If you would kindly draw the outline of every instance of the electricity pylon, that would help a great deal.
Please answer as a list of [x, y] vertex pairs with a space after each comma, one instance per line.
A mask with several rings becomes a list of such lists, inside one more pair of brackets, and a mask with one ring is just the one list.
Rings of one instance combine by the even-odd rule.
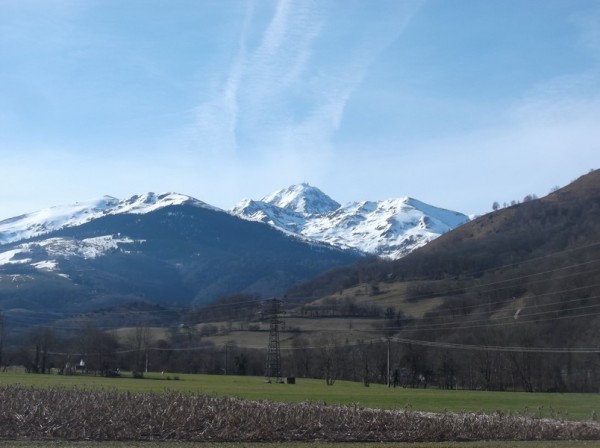
[[265, 378], [265, 382], [271, 383], [272, 379], [277, 383], [281, 383], [283, 382], [281, 374], [281, 359], [279, 337], [279, 329], [283, 322], [280, 318], [281, 314], [280, 308], [281, 300], [274, 298], [264, 302], [264, 308], [263, 315], [269, 319], [270, 323], [270, 328], [266, 363]]

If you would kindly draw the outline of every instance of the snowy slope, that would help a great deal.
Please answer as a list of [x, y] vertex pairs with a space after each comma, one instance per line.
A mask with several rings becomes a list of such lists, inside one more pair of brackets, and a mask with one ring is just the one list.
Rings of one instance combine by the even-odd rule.
[[0, 251], [0, 266], [12, 264], [28, 264], [39, 270], [48, 271], [54, 271], [58, 269], [59, 259], [64, 258], [79, 257], [85, 259], [93, 259], [104, 255], [110, 251], [121, 250], [121, 245], [126, 244], [130, 244], [144, 241], [135, 241], [127, 237], [116, 237], [112, 235], [103, 236], [83, 239], [80, 240], [72, 238], [50, 238], [33, 243], [22, 243], [4, 252]]
[[303, 183], [298, 185], [294, 185], [271, 194], [258, 201], [244, 199], [231, 210], [232, 214], [248, 220], [267, 223], [287, 233], [301, 236], [308, 220], [317, 218], [340, 209], [340, 205], [316, 187]]
[[31, 238], [64, 228], [77, 226], [86, 223], [103, 216], [128, 213], [133, 214], [144, 214], [167, 206], [188, 203], [201, 207], [214, 208], [198, 200], [185, 195], [174, 193], [158, 194], [152, 193], [148, 193], [141, 195], [137, 195], [125, 200], [121, 200], [108, 196], [102, 198], [74, 204], [47, 208], [36, 212], [0, 221], [0, 245]]
[[283, 208], [261, 201], [256, 201], [244, 199], [231, 210], [232, 214], [241, 218], [253, 221], [266, 223], [284, 232], [296, 235], [301, 235], [303, 229], [306, 224], [307, 219], [307, 215], [289, 209]]
[[267, 223], [287, 233], [344, 248], [353, 248], [368, 253], [392, 259], [400, 258], [444, 233], [470, 220], [466, 215], [432, 206], [411, 198], [391, 199], [380, 201], [370, 201], [354, 202], [342, 206], [319, 190], [306, 184], [300, 184], [277, 192], [267, 196], [260, 201], [244, 200], [232, 209], [231, 213], [245, 219]]

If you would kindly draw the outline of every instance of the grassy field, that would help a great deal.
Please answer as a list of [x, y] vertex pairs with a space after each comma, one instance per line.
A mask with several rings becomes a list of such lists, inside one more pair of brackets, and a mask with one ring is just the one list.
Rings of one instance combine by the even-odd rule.
[[413, 282], [396, 282], [390, 283], [382, 282], [378, 284], [379, 290], [377, 294], [369, 294], [370, 288], [368, 284], [362, 284], [343, 290], [341, 294], [336, 294], [314, 301], [313, 304], [318, 304], [329, 298], [349, 297], [356, 301], [357, 304], [368, 305], [375, 305], [384, 309], [387, 307], [400, 308], [406, 316], [410, 316], [416, 318], [422, 318], [424, 314], [441, 304], [443, 300], [439, 298], [423, 298], [417, 301], [411, 302], [407, 300], [407, 289]]
[[[381, 318], [317, 316], [302, 316], [301, 307], [289, 310], [285, 318], [285, 325], [280, 334], [281, 348], [291, 347], [299, 337], [310, 343], [318, 343], [325, 335], [328, 339], [341, 343], [348, 341], [369, 340], [378, 336], [385, 336], [377, 328], [382, 322]], [[407, 301], [406, 289], [412, 282], [388, 283], [381, 282], [379, 286], [379, 292], [373, 295], [369, 293], [369, 285], [362, 284], [346, 289], [339, 293], [321, 298], [306, 304], [308, 306], [324, 306], [327, 300], [338, 300], [349, 299], [360, 305], [373, 305], [383, 310], [389, 307], [400, 309], [407, 317], [422, 318], [424, 314], [434, 309], [442, 303], [442, 298], [424, 298], [417, 301]], [[251, 324], [258, 327], [261, 331], [251, 331], [247, 329], [249, 323], [245, 321], [214, 321], [196, 324], [195, 328], [201, 335], [205, 327], [209, 326], [217, 329], [216, 333], [207, 334], [202, 340], [211, 342], [218, 346], [224, 346], [227, 342], [246, 347], [264, 347], [268, 337], [269, 323], [256, 321]], [[132, 327], [124, 327], [111, 331], [120, 343], [125, 344], [132, 340], [136, 329]], [[169, 338], [168, 329], [161, 327], [150, 327], [150, 337], [152, 341]]]
[[125, 376], [118, 378], [108, 378], [88, 376], [39, 375], [16, 372], [2, 372], [0, 376], [0, 385], [13, 384], [36, 387], [97, 388], [135, 392], [175, 390], [180, 392], [220, 396], [231, 396], [255, 400], [272, 400], [292, 402], [312, 402], [332, 404], [356, 404], [363, 407], [390, 409], [410, 408], [430, 412], [477, 412], [492, 413], [498, 411], [531, 415], [538, 417], [552, 417], [570, 420], [589, 420], [593, 412], [600, 413], [600, 394], [565, 394], [467, 391], [453, 391], [429, 389], [388, 388], [377, 383], [365, 388], [361, 383], [339, 381], [328, 387], [323, 380], [298, 379], [295, 385], [265, 383], [261, 377], [220, 376], [148, 373], [145, 379], [135, 379]]
[[[292, 346], [294, 341], [300, 336], [310, 342], [317, 342], [325, 336], [340, 343], [346, 341], [369, 340], [378, 335], [374, 331], [383, 320], [375, 318], [302, 316], [301, 307], [289, 311], [285, 319], [285, 325], [280, 335], [280, 343], [283, 348]], [[365, 284], [346, 289], [340, 294], [325, 297], [306, 304], [308, 307], [322, 305], [329, 299], [341, 300], [347, 298], [360, 305], [375, 305], [383, 310], [387, 307], [400, 308], [406, 316], [420, 318], [443, 302], [441, 298], [423, 299], [411, 302], [406, 299], [406, 287], [411, 283], [381, 283], [379, 292], [374, 295], [368, 293], [369, 286]], [[259, 327], [261, 331], [250, 331], [246, 329], [248, 322], [230, 321], [215, 321], [196, 325], [197, 332], [202, 333], [204, 327], [209, 326], [218, 328], [218, 333], [204, 336], [203, 340], [212, 342], [219, 346], [232, 342], [245, 347], [264, 347], [268, 336], [269, 322], [252, 322], [252, 324]], [[121, 328], [113, 332], [122, 343], [132, 339], [135, 328]], [[150, 336], [155, 340], [168, 337], [165, 328], [152, 327]], [[295, 330], [287, 332], [286, 328]]]

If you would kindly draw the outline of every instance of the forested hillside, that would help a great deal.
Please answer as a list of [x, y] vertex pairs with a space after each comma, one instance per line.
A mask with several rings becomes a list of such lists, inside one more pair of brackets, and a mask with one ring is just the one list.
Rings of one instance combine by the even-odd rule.
[[[600, 340], [600, 171], [594, 171], [544, 198], [529, 201], [485, 215], [441, 237], [420, 250], [396, 262], [364, 261], [347, 269], [339, 269], [289, 292], [291, 298], [322, 296], [339, 297], [340, 304], [345, 291], [353, 285], [364, 284], [371, 289], [371, 303], [377, 303], [377, 294], [383, 285], [397, 284], [396, 305], [387, 315], [395, 320], [386, 327], [386, 333], [400, 344], [401, 366], [410, 384], [418, 385], [434, 377], [441, 387], [460, 386], [489, 389], [558, 390], [596, 390], [600, 375], [598, 354], [582, 353], [597, 350]], [[439, 304], [417, 319], [401, 316], [406, 303], [433, 302]], [[383, 301], [388, 306], [394, 301], [387, 295]]]
[[489, 275], [499, 276], [501, 272], [527, 274], [529, 270], [527, 263], [533, 262], [536, 267], [558, 267], [571, 261], [586, 260], [588, 252], [599, 253], [596, 243], [600, 243], [600, 170], [596, 170], [541, 199], [532, 200], [484, 215], [446, 234], [410, 255], [397, 261], [385, 261], [377, 259], [366, 259], [351, 266], [337, 269], [288, 291], [289, 297], [309, 297], [329, 294], [362, 282], [391, 282], [415, 280], [480, 280]]

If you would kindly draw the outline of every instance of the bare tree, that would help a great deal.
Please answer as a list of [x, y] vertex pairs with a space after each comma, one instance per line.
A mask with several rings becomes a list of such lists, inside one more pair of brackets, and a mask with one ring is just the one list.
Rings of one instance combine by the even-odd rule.
[[314, 368], [313, 365], [314, 357], [309, 348], [302, 348], [309, 345], [309, 341], [301, 336], [293, 340], [292, 344], [294, 348], [292, 352], [294, 371], [295, 376], [306, 377], [310, 377], [313, 373]]
[[31, 341], [35, 346], [35, 355], [34, 359], [31, 363], [30, 370], [36, 373], [46, 373], [48, 366], [49, 368], [48, 359], [49, 352], [56, 339], [53, 330], [49, 327], [38, 327], [33, 329], [30, 335]]
[[320, 351], [321, 364], [326, 383], [328, 385], [333, 385], [342, 372], [343, 356], [340, 349], [332, 339], [328, 341], [325, 341], [321, 344]]
[[115, 352], [117, 349], [118, 343], [114, 335], [102, 331], [91, 323], [87, 323], [82, 333], [78, 342], [80, 352], [86, 355], [87, 369], [94, 371], [104, 376], [111, 374], [111, 364], [113, 364], [115, 359]]
[[133, 338], [134, 362], [132, 368], [132, 375], [136, 378], [143, 378], [143, 374], [147, 367], [147, 358], [148, 354], [147, 352], [149, 336], [149, 328], [144, 324], [139, 322], [134, 331]]

